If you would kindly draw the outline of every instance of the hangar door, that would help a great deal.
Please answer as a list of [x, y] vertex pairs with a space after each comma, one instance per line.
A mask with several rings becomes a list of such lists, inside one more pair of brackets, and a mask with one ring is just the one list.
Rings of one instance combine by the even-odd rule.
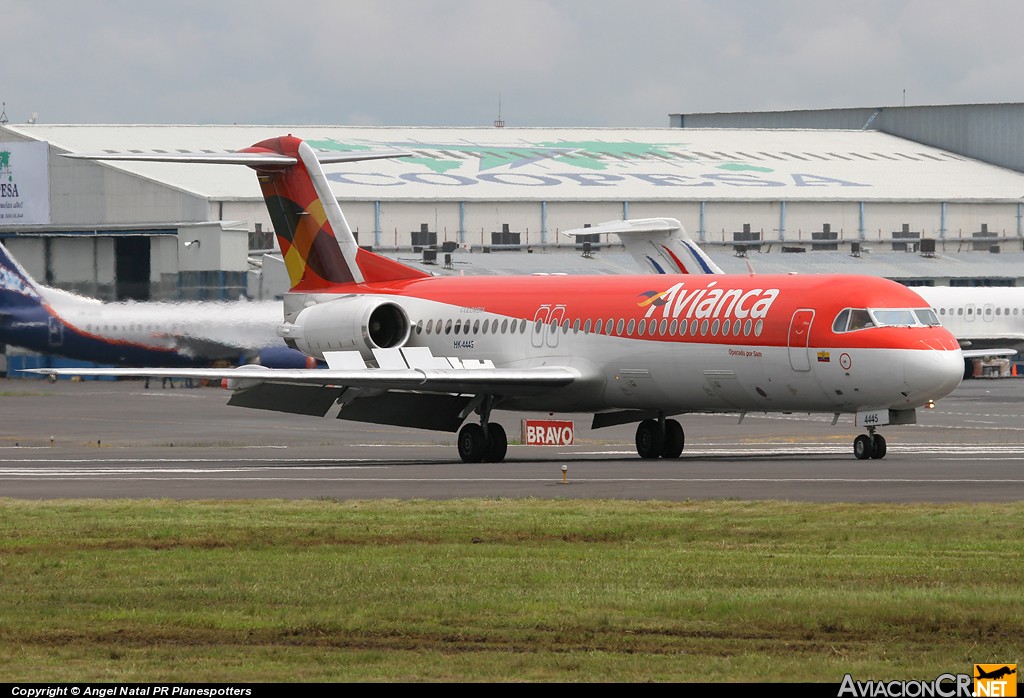
[[150, 246], [151, 241], [150, 237], [141, 235], [134, 235], [115, 238], [115, 249], [116, 299], [120, 301], [129, 300], [148, 301], [150, 297]]

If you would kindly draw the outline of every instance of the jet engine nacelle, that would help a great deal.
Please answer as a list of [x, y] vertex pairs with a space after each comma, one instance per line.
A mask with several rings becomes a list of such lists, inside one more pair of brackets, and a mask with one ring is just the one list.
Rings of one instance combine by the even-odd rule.
[[372, 350], [378, 348], [397, 348], [405, 345], [411, 333], [411, 326], [405, 310], [393, 301], [381, 297], [349, 296], [315, 304], [300, 311], [293, 322], [280, 327], [279, 333], [288, 345], [305, 353], [322, 359], [324, 351], [359, 351], [363, 358], [373, 360]]

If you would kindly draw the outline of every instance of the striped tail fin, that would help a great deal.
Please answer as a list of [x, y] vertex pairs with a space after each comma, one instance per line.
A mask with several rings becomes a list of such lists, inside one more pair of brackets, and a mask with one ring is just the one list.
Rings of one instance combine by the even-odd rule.
[[[321, 160], [307, 143], [291, 135], [263, 141], [239, 152], [256, 154], [271, 153], [285, 156], [289, 160], [280, 164], [251, 164], [257, 174], [289, 276], [292, 292], [313, 292], [341, 284], [376, 282], [427, 277], [426, 273], [360, 248], [321, 168], [321, 162], [350, 161], [356, 159], [370, 159], [364, 154], [324, 155]], [[370, 157], [394, 157], [387, 154]]]

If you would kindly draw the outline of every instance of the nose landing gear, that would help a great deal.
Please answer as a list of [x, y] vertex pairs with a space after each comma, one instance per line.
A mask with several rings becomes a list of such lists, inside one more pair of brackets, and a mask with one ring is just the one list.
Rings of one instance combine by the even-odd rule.
[[863, 434], [856, 437], [853, 444], [855, 457], [862, 460], [871, 459], [880, 459], [885, 457], [886, 453], [886, 442], [884, 438], [881, 434], [876, 434], [874, 427], [868, 427], [868, 434]]

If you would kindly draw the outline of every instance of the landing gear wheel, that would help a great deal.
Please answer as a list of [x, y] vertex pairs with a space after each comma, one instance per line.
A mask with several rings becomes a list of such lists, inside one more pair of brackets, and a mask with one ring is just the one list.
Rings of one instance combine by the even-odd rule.
[[854, 439], [854, 453], [856, 458], [863, 460], [872, 458], [874, 451], [874, 445], [872, 442], [872, 438], [866, 434], [861, 434]]
[[872, 445], [873, 449], [871, 457], [874, 459], [881, 459], [885, 457], [886, 453], [886, 442], [884, 438], [881, 434], [874, 434], [872, 437]]
[[659, 424], [656, 420], [649, 419], [641, 422], [637, 428], [635, 442], [638, 455], [644, 459], [655, 459], [661, 456], [663, 452], [665, 439]]
[[677, 420], [670, 419], [665, 422], [665, 431], [664, 444], [662, 454], [662, 458], [674, 459], [679, 458], [684, 448], [685, 442], [685, 436], [684, 431], [681, 425]]
[[500, 424], [491, 421], [487, 426], [487, 434], [488, 438], [487, 451], [484, 459], [488, 462], [498, 463], [503, 461], [507, 453], [508, 442], [505, 430]]
[[462, 427], [459, 433], [457, 441], [459, 454], [462, 460], [467, 463], [479, 463], [484, 459], [487, 449], [486, 437], [483, 429], [480, 424], [474, 423], [468, 423]]

